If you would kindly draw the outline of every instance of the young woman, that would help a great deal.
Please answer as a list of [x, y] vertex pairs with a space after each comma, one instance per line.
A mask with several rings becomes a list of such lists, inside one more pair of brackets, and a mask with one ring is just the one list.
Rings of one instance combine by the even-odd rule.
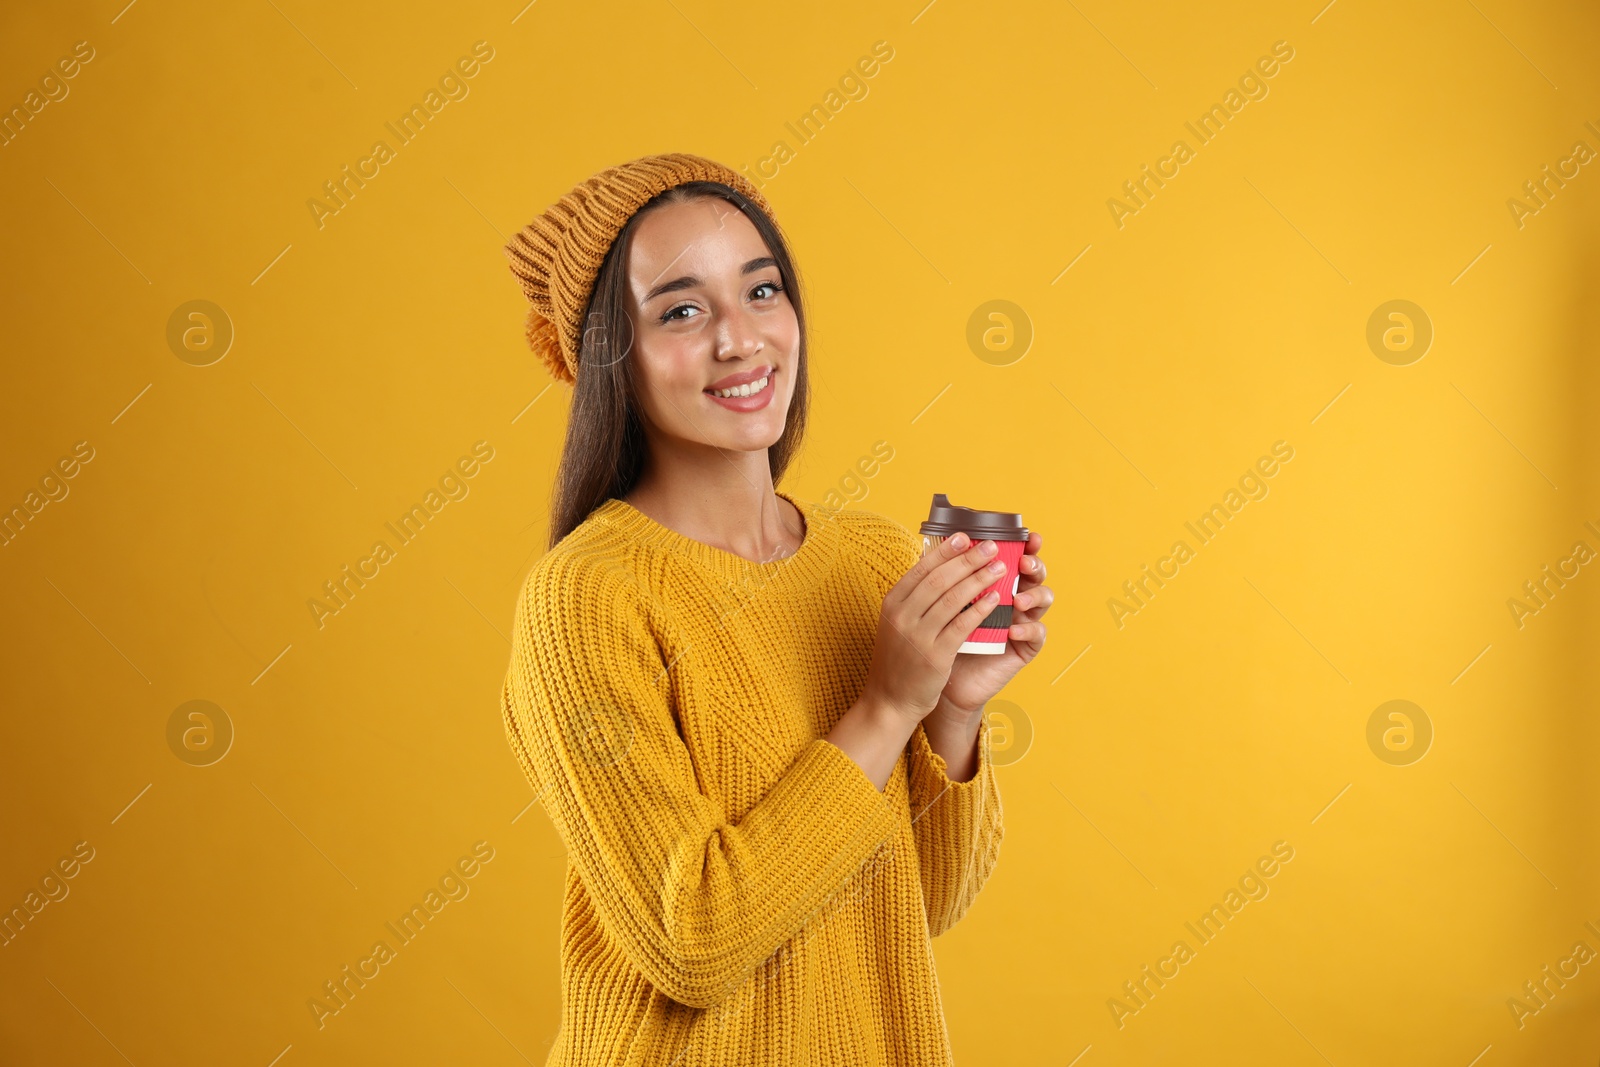
[[884, 515], [828, 509], [775, 488], [802, 441], [808, 395], [805, 320], [797, 273], [764, 197], [736, 171], [694, 155], [643, 157], [589, 178], [514, 237], [506, 253], [531, 305], [526, 336], [546, 368], [574, 387], [550, 521], [549, 548], [523, 582], [502, 703], [507, 738], [568, 850], [561, 940], [562, 1014], [549, 1065], [946, 1064], [950, 1055], [930, 941], [961, 919], [994, 867], [1003, 833], [1001, 803], [988, 753], [983, 707], [1042, 647], [1050, 601], [1037, 531], [1026, 547], [1006, 653], [958, 656], [957, 649], [996, 603], [975, 596], [995, 579], [993, 544], [952, 537], [924, 556], [920, 537]]

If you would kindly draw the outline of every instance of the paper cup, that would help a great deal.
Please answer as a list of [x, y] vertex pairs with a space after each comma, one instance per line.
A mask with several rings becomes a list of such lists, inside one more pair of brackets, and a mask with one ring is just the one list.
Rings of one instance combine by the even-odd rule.
[[[969, 534], [973, 544], [986, 539], [994, 541], [999, 551], [996, 557], [1006, 565], [1006, 571], [976, 596], [974, 601], [991, 591], [1000, 593], [1000, 601], [963, 642], [958, 651], [963, 653], [1003, 655], [1007, 647], [1008, 633], [1012, 618], [1013, 600], [1020, 581], [1020, 561], [1025, 551], [1027, 541], [979, 537]], [[945, 536], [935, 536], [923, 534], [924, 556], [945, 540]]]
[[973, 601], [992, 591], [999, 595], [998, 603], [967, 637], [959, 649], [962, 653], [999, 655], [1006, 651], [1015, 595], [1020, 582], [1020, 561], [1025, 552], [1030, 534], [1019, 513], [982, 510], [951, 504], [945, 494], [933, 494], [927, 519], [920, 526], [924, 556], [949, 536], [964, 532], [974, 545], [984, 540], [993, 541], [998, 549], [997, 558], [1006, 565], [1004, 572], [975, 597]]

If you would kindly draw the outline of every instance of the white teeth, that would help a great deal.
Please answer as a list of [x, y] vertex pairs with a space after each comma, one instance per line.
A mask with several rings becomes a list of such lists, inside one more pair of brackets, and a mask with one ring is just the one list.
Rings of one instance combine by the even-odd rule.
[[748, 396], [760, 391], [767, 386], [770, 380], [770, 375], [749, 383], [723, 390], [712, 390], [713, 395], [726, 398]]

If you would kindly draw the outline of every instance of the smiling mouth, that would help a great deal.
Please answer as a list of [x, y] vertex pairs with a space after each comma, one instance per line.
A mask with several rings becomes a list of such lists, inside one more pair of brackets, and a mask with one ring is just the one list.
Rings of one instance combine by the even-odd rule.
[[777, 372], [773, 371], [764, 377], [753, 382], [723, 390], [704, 390], [707, 394], [727, 399], [757, 395], [764, 390], [771, 387], [773, 375]]

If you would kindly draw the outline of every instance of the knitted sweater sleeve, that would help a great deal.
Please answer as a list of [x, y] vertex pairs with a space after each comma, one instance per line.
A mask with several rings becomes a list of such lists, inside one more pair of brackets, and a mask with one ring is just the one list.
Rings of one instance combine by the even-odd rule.
[[961, 920], [994, 869], [1004, 834], [1002, 806], [989, 749], [989, 725], [986, 718], [979, 723], [979, 763], [973, 778], [965, 782], [953, 782], [946, 776], [947, 763], [930, 745], [920, 722], [909, 743], [909, 799], [930, 936], [937, 937]]
[[721, 1003], [816, 913], [875, 852], [896, 826], [895, 810], [855, 762], [823, 737], [809, 742], [761, 801], [735, 823], [698, 787], [696, 767], [676, 725], [665, 659], [633, 575], [614, 566], [548, 556], [530, 572], [516, 611], [512, 656], [502, 693], [503, 721], [511, 746], [558, 832], [607, 934], [649, 983], [675, 1001], [701, 1009]]

